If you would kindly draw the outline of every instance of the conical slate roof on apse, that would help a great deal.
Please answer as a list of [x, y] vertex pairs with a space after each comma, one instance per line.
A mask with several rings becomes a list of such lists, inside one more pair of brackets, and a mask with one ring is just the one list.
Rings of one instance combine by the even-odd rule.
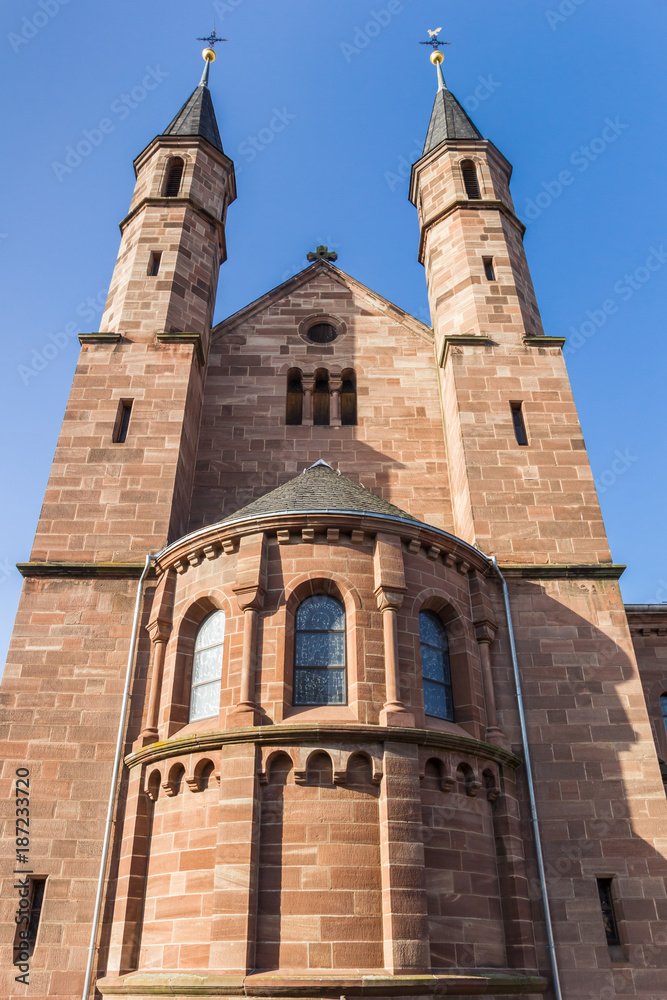
[[328, 464], [321, 460], [299, 475], [226, 518], [223, 522], [265, 517], [273, 514], [330, 512], [349, 512], [389, 516], [416, 521], [414, 517], [392, 504], [382, 499], [362, 486], [341, 475]]
[[222, 153], [223, 149], [210, 91], [204, 83], [200, 83], [169, 125], [164, 131], [163, 135], [192, 136], [201, 136]]
[[454, 95], [447, 89], [440, 65], [438, 65], [438, 89], [433, 108], [428, 131], [422, 156], [427, 154], [447, 139], [482, 139], [483, 137]]

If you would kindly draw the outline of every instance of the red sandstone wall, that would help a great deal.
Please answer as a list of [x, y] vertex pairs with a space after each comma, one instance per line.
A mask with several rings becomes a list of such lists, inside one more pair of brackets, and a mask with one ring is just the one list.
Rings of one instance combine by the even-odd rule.
[[[341, 472], [425, 522], [448, 529], [452, 527], [448, 474], [432, 342], [424, 326], [342, 276], [340, 281], [316, 271], [306, 282], [284, 297], [267, 296], [260, 310], [245, 318], [243, 313], [216, 328], [208, 368], [190, 529], [214, 523], [289, 479], [320, 458], [340, 468]], [[358, 427], [285, 426], [287, 372], [292, 366], [311, 372], [320, 367], [339, 370], [352, 366], [356, 372], [358, 389]], [[344, 322], [348, 331], [331, 345], [309, 345], [298, 335], [299, 326], [307, 317], [324, 312]]]

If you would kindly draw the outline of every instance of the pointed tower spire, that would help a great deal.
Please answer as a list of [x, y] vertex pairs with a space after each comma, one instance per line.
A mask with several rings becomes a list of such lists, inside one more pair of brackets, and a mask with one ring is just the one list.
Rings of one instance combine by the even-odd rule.
[[205, 48], [202, 53], [205, 65], [200, 82], [196, 88], [163, 133], [164, 135], [185, 136], [201, 136], [222, 153], [223, 149], [211, 95], [208, 86], [210, 64], [215, 60], [216, 54], [213, 48]]
[[438, 87], [423, 151], [424, 156], [441, 143], [448, 139], [482, 139], [483, 137], [454, 95], [447, 88], [442, 70], [443, 54], [438, 51], [434, 51], [431, 56], [431, 61], [436, 67], [438, 82]]

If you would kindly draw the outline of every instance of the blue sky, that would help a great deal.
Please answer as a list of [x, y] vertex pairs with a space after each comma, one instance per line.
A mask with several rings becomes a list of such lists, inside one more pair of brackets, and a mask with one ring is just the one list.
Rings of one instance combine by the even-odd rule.
[[427, 29], [444, 25], [447, 81], [481, 130], [514, 163], [513, 193], [518, 214], [529, 223], [526, 246], [547, 334], [570, 337], [567, 361], [615, 560], [629, 564], [621, 585], [627, 602], [667, 601], [664, 500], [665, 318], [667, 227], [665, 216], [665, 5], [657, 0], [469, 0], [459, 4], [420, 0], [243, 0], [86, 3], [82, 0], [5, 0], [0, 13], [6, 152], [1, 165], [4, 202], [0, 228], [5, 363], [2, 370], [4, 415], [0, 559], [0, 657], [3, 661], [22, 582], [13, 564], [27, 560], [78, 353], [77, 332], [96, 331], [119, 244], [118, 223], [126, 212], [133, 188], [132, 158], [165, 127], [197, 83], [202, 67], [197, 36], [209, 34], [214, 17], [219, 34], [228, 38], [211, 72], [211, 87], [226, 151], [237, 165], [239, 197], [228, 213], [228, 259], [221, 274], [216, 319], [222, 319], [305, 266], [305, 254], [320, 242], [336, 249], [341, 268], [421, 318], [427, 319], [424, 273], [417, 260], [417, 214], [407, 200], [407, 171], [426, 135], [436, 78], [421, 41]]

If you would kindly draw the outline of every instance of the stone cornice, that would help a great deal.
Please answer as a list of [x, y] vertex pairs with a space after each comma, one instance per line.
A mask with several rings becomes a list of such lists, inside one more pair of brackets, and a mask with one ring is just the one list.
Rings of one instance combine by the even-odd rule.
[[87, 562], [31, 561], [16, 564], [19, 571], [24, 578], [139, 578], [144, 568], [144, 563], [126, 562]]
[[334, 510], [313, 512], [288, 510], [281, 512], [222, 522], [197, 531], [176, 541], [156, 556], [159, 573], [174, 566], [179, 574], [187, 570], [188, 565], [197, 565], [205, 559], [217, 558], [221, 550], [229, 554], [237, 549], [239, 539], [245, 535], [264, 531], [269, 538], [277, 538], [281, 544], [289, 544], [292, 532], [296, 537], [305, 529], [310, 529], [316, 534], [326, 535], [329, 528], [336, 528], [343, 533], [356, 533], [360, 541], [365, 536], [374, 537], [378, 532], [399, 535], [403, 542], [414, 543], [417, 550], [423, 548], [430, 558], [438, 558], [441, 554], [449, 566], [458, 566], [463, 573], [472, 568], [486, 575], [492, 572], [490, 564], [479, 551], [467, 543], [444, 531], [418, 521], [373, 513]]
[[194, 346], [198, 361], [200, 366], [204, 366], [206, 359], [204, 353], [201, 334], [194, 332], [176, 332], [172, 333], [166, 332], [159, 332], [156, 335], [157, 342], [165, 344], [189, 344]]
[[526, 227], [510, 209], [500, 199], [456, 199], [431, 218], [424, 222], [421, 228], [418, 256], [419, 263], [424, 263], [426, 236], [431, 228], [459, 209], [481, 211], [492, 209], [501, 212], [518, 230], [522, 238], [526, 231]]
[[224, 745], [250, 743], [275, 746], [307, 742], [316, 743], [334, 740], [361, 742], [390, 742], [407, 743], [423, 747], [459, 753], [504, 764], [514, 769], [521, 765], [521, 759], [514, 754], [495, 745], [457, 734], [429, 730], [356, 724], [326, 723], [288, 723], [274, 725], [218, 730], [181, 737], [176, 736], [164, 741], [151, 744], [127, 756], [124, 762], [129, 768], [195, 752], [210, 752]]
[[562, 337], [544, 336], [537, 336], [527, 335], [522, 339], [525, 346], [533, 346], [541, 348], [547, 347], [562, 348], [566, 342], [566, 338]]
[[511, 970], [479, 970], [454, 970], [444, 975], [422, 975], [352, 974], [343, 970], [340, 974], [314, 975], [255, 974], [247, 976], [191, 971], [162, 972], [150, 970], [133, 972], [121, 977], [106, 977], [97, 981], [96, 986], [102, 996], [236, 997], [322, 998], [326, 1000], [338, 1000], [339, 996], [349, 997], [468, 996], [512, 996], [544, 993], [548, 980], [538, 975], [527, 975]]
[[454, 335], [448, 335], [444, 337], [439, 353], [438, 360], [439, 367], [444, 367], [446, 363], [449, 353], [450, 347], [463, 346], [492, 346], [494, 343], [490, 337], [484, 335], [464, 334], [458, 334]]
[[619, 580], [626, 569], [626, 565], [608, 563], [596, 564], [560, 564], [510, 565], [500, 565], [500, 570], [507, 580], [519, 578], [528, 579], [608, 579]]
[[78, 335], [79, 342], [82, 346], [86, 344], [103, 344], [114, 345], [120, 342], [122, 338], [121, 334], [112, 332], [96, 332], [92, 333], [82, 333]]
[[667, 605], [625, 605], [628, 623], [632, 633], [645, 635], [656, 634], [663, 636], [667, 635]]

